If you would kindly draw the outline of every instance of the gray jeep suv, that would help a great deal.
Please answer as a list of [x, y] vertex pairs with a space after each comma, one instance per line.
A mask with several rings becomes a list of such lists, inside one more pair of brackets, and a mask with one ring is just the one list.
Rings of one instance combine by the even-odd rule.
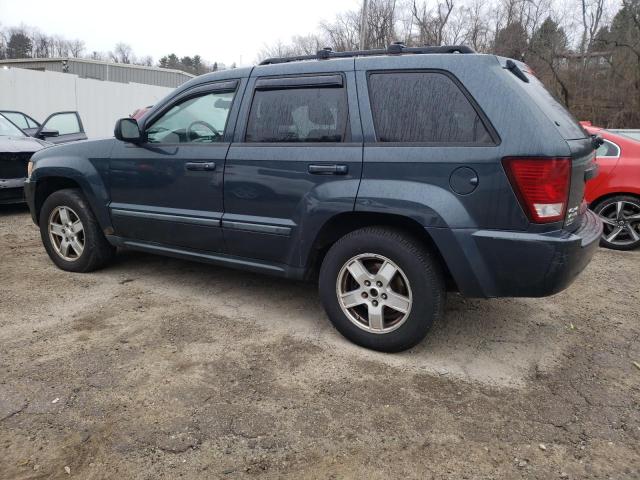
[[255, 67], [222, 71], [200, 76], [182, 85], [137, 121], [126, 117], [117, 123], [114, 138], [53, 147], [34, 155], [25, 189], [30, 209], [50, 258], [61, 269], [84, 273], [104, 266], [121, 247], [297, 279], [317, 279], [322, 302], [333, 325], [355, 343], [381, 351], [399, 351], [417, 344], [442, 313], [447, 289], [472, 297], [546, 296], [566, 288], [589, 262], [598, 244], [602, 226], [583, 201], [584, 182], [594, 174], [594, 142], [522, 63], [492, 55], [477, 54], [466, 47], [406, 47], [393, 44], [389, 49], [353, 52], [320, 51], [317, 55], [270, 59]]

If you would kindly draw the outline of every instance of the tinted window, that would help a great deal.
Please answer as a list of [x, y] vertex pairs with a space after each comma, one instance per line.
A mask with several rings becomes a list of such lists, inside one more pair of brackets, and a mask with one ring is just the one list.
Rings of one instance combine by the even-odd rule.
[[63, 113], [59, 114], [55, 114], [45, 123], [43, 128], [54, 130], [58, 131], [58, 135], [63, 135], [79, 133], [81, 131], [77, 115], [74, 113]]
[[151, 125], [147, 131], [148, 141], [152, 143], [213, 143], [223, 141], [223, 136], [229, 112], [234, 96], [234, 92], [216, 92], [189, 99], [174, 106]]
[[254, 95], [247, 128], [246, 142], [339, 142], [346, 141], [348, 111], [345, 88], [308, 88], [273, 90], [257, 90]]
[[596, 154], [597, 157], [619, 157], [619, 149], [616, 145], [609, 141], [605, 140], [604, 139], [604, 143], [597, 149]]
[[494, 143], [482, 121], [468, 99], [454, 82], [444, 74], [431, 72], [373, 73], [369, 78], [369, 91], [377, 138], [381, 142], [477, 143], [488, 144]]
[[12, 112], [4, 112], [3, 115], [12, 122], [19, 127], [23, 129], [28, 128], [29, 128], [27, 121], [24, 115], [20, 113]]

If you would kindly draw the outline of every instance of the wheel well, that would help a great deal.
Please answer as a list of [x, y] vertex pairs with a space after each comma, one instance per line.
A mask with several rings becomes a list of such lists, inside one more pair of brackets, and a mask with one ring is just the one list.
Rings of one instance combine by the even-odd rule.
[[393, 227], [404, 231], [421, 241], [435, 255], [441, 266], [449, 290], [458, 290], [454, 280], [436, 244], [422, 225], [415, 220], [401, 215], [358, 212], [347, 212], [335, 216], [325, 223], [316, 237], [311, 250], [308, 265], [308, 277], [316, 278], [323, 260], [327, 252], [334, 243], [345, 235], [360, 228], [371, 226], [382, 226]]
[[35, 197], [35, 203], [36, 219], [39, 223], [39, 217], [42, 205], [49, 196], [56, 191], [69, 188], [80, 188], [79, 184], [73, 180], [65, 177], [47, 177], [37, 182]]
[[614, 193], [609, 193], [601, 196], [591, 202], [590, 203], [589, 205], [592, 209], [600, 203], [610, 198], [617, 196], [628, 196], [640, 199], [640, 195], [639, 195], [635, 193], [623, 192], [612, 192]]

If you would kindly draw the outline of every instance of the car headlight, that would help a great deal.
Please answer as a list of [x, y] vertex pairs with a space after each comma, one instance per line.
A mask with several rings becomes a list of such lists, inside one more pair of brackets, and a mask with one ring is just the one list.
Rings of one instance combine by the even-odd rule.
[[31, 160], [28, 162], [27, 169], [27, 178], [30, 179], [32, 173], [33, 167], [33, 163]]

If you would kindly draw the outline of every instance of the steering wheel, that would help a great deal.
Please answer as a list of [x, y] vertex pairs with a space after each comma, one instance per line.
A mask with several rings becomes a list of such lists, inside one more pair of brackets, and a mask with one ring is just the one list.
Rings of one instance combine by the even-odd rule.
[[203, 137], [197, 134], [193, 129], [193, 127], [199, 125], [203, 126], [212, 132], [211, 138], [213, 139], [219, 137], [221, 137], [221, 133], [214, 127], [208, 123], [204, 121], [199, 120], [191, 123], [187, 128], [186, 133], [186, 137], [188, 142], [202, 141]]

